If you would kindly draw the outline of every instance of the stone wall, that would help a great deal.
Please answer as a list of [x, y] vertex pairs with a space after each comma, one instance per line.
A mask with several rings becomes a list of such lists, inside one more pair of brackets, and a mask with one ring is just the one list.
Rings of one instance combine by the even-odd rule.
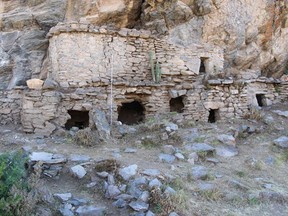
[[23, 103], [22, 107], [21, 120], [24, 132], [33, 133], [44, 135], [50, 135], [56, 128], [52, 121], [57, 115], [57, 109], [60, 103], [61, 95], [59, 92], [53, 91], [29, 90], [31, 91], [25, 91], [25, 94], [23, 98]]
[[22, 90], [11, 90], [9, 91], [0, 91], [0, 125], [4, 125], [14, 123], [12, 124], [16, 124], [20, 123], [20, 116], [22, 100]]
[[49, 77], [59, 82], [61, 87], [77, 87], [90, 86], [100, 81], [104, 82], [110, 81], [112, 75], [114, 82], [143, 82], [149, 85], [152, 79], [149, 53], [152, 52], [155, 63], [158, 61], [160, 65], [162, 73], [161, 83], [175, 83], [174, 79], [186, 81], [199, 74], [200, 66], [200, 58], [203, 58], [207, 74], [215, 74], [223, 71], [223, 50], [207, 45], [193, 44], [188, 47], [184, 47], [167, 42], [165, 38], [159, 39], [152, 37], [149, 31], [142, 31], [123, 29], [119, 31], [115, 31], [105, 28], [82, 24], [74, 24], [66, 25], [62, 24], [52, 28], [50, 32], [50, 43], [49, 52], [51, 68]]
[[115, 122], [118, 118], [118, 112], [120, 107], [125, 103], [137, 101], [143, 105], [146, 118], [157, 113], [165, 113], [170, 112], [170, 103], [171, 98], [182, 97], [184, 105], [183, 114], [184, 118], [196, 121], [202, 121], [207, 122], [212, 110], [217, 112], [217, 120], [222, 120], [233, 118], [241, 118], [249, 113], [251, 106], [259, 106], [256, 97], [257, 93], [264, 95], [264, 106], [279, 102], [283, 99], [287, 99], [288, 86], [273, 82], [265, 82], [258, 80], [251, 82], [235, 82], [232, 80], [209, 80], [206, 85], [197, 84], [197, 88], [177, 89], [173, 86], [163, 86], [159, 85], [151, 86], [134, 86], [127, 87], [122, 85], [113, 87], [111, 104], [111, 85], [104, 85], [96, 87], [72, 88], [67, 91], [33, 90], [27, 91], [24, 98], [22, 114], [22, 123], [24, 131], [47, 135], [51, 134], [56, 128], [65, 128], [66, 121], [70, 119], [69, 110], [85, 111], [89, 111], [89, 126], [94, 127], [93, 117], [94, 109], [99, 109], [104, 111], [108, 120]]

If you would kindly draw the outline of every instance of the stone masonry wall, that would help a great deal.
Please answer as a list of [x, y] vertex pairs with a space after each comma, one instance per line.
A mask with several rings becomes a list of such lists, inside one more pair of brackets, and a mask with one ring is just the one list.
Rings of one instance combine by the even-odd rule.
[[155, 63], [158, 61], [161, 67], [162, 74], [161, 83], [164, 85], [168, 83], [174, 83], [176, 79], [182, 81], [188, 81], [199, 74], [200, 64], [200, 58], [203, 57], [205, 61], [206, 72], [211, 74], [218, 73], [223, 71], [223, 52], [221, 49], [207, 45], [192, 45], [187, 48], [171, 44], [164, 39], [158, 39], [151, 36], [150, 32], [124, 29], [117, 31], [113, 31], [106, 28], [82, 24], [72, 24], [68, 25], [59, 25], [50, 31], [50, 39], [49, 56], [51, 67], [49, 77], [59, 82], [61, 87], [79, 87], [90, 86], [99, 81], [105, 82], [110, 80], [112, 72], [114, 82], [134, 82], [151, 83], [152, 79], [149, 53], [152, 52]]
[[0, 91], [0, 125], [4, 125], [13, 123], [14, 124], [19, 124], [20, 122], [20, 116], [22, 100], [22, 90], [11, 90], [9, 91]]

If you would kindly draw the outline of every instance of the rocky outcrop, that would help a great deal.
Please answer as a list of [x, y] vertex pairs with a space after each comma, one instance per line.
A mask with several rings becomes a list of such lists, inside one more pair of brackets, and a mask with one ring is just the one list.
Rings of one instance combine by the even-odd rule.
[[237, 70], [243, 70], [252, 69], [261, 70], [262, 75], [280, 77], [287, 68], [288, 30], [287, 0], [280, 1], [262, 0], [241, 0], [237, 1], [221, 0], [125, 0], [100, 0], [96, 1], [92, 0], [79, 1], [75, 0], [41, 0], [37, 1], [31, 0], [24, 1], [16, 0], [8, 0], [0, 2], [0, 58], [0, 89], [11, 89], [18, 85], [25, 85], [25, 81], [32, 78], [39, 78], [44, 79], [49, 66], [45, 60], [47, 56], [48, 41], [45, 36], [51, 28], [60, 22], [77, 22], [101, 26], [105, 25], [115, 28], [128, 28], [149, 29], [154, 34], [168, 34], [168, 41], [188, 47], [193, 43], [209, 43], [225, 49], [225, 69], [233, 68]]

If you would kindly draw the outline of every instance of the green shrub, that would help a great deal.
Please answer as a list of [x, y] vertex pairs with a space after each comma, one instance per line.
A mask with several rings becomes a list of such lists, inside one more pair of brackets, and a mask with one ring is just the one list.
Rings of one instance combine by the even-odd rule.
[[27, 163], [27, 157], [25, 157], [21, 151], [11, 153], [7, 153], [0, 155], [0, 209], [0, 215], [7, 216], [26, 216], [31, 215], [35, 207], [36, 203], [36, 194], [33, 190], [28, 179], [27, 172], [25, 166], [26, 161]]

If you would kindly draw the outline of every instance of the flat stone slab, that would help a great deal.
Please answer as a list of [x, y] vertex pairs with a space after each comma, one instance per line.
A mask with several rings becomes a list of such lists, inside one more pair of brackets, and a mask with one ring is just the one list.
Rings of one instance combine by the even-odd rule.
[[202, 152], [211, 152], [215, 150], [215, 148], [205, 143], [194, 143], [196, 144], [186, 145], [185, 144], [185, 149], [189, 151]]
[[106, 213], [106, 208], [104, 207], [88, 206], [81, 206], [77, 208], [76, 212], [78, 215], [79, 216], [104, 216]]
[[277, 115], [283, 116], [288, 118], [288, 111], [275, 110], [275, 111], [272, 112], [279, 114]]
[[125, 167], [119, 170], [119, 173], [121, 177], [125, 180], [129, 180], [132, 176], [136, 175], [138, 167], [135, 163], [134, 165], [131, 165], [127, 167]]
[[239, 154], [239, 151], [237, 150], [238, 149], [232, 146], [218, 146], [220, 147], [216, 147], [216, 154], [219, 156], [227, 158], [229, 157], [233, 157]]
[[142, 201], [133, 201], [129, 203], [129, 205], [133, 210], [138, 211], [144, 211], [148, 210], [149, 206], [150, 205]]
[[69, 161], [76, 162], [86, 162], [90, 160], [92, 158], [89, 156], [85, 155], [81, 155], [71, 154], [69, 158], [71, 160]]
[[35, 162], [42, 161], [43, 163], [50, 164], [65, 163], [67, 160], [64, 155], [58, 154], [49, 153], [45, 152], [32, 152], [29, 156], [31, 162]]
[[236, 142], [235, 138], [231, 135], [223, 134], [220, 135], [216, 138], [221, 142], [227, 145], [236, 146]]
[[286, 148], [284, 149], [288, 148], [288, 137], [286, 136], [282, 136], [278, 138], [273, 141], [274, 144], [279, 147], [284, 148]]
[[215, 189], [215, 184], [202, 182], [197, 185], [197, 186], [200, 191], [211, 191]]
[[124, 153], [136, 153], [137, 151], [137, 149], [133, 148], [126, 148], [124, 151]]
[[62, 201], [67, 201], [72, 198], [72, 194], [70, 193], [57, 193], [53, 195], [55, 196], [53, 197], [55, 197]]
[[161, 174], [161, 172], [157, 169], [145, 169], [145, 170], [141, 172], [143, 174], [149, 176], [157, 176]]
[[174, 155], [166, 154], [161, 153], [159, 156], [159, 160], [162, 162], [169, 163], [170, 164], [174, 162], [176, 158]]
[[197, 180], [200, 179], [205, 180], [207, 178], [208, 174], [208, 169], [206, 167], [202, 166], [198, 165], [200, 166], [196, 166], [192, 167], [192, 175], [193, 179]]

